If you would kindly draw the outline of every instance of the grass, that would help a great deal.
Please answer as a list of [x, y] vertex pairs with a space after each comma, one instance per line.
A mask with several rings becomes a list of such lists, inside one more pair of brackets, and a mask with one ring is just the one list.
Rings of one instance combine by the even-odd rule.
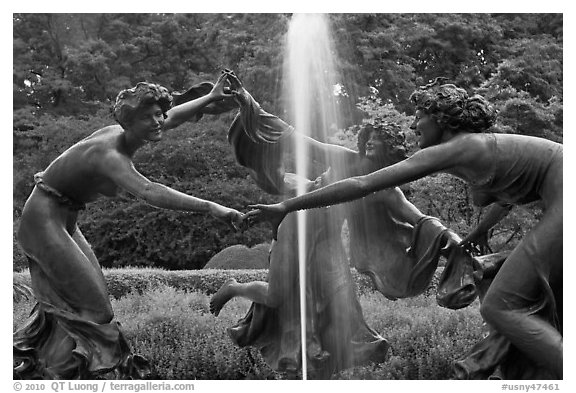
[[[209, 294], [203, 291], [172, 287], [159, 280], [148, 280], [147, 284], [112, 300], [116, 316], [135, 352], [143, 355], [154, 365], [152, 378], [165, 380], [286, 379], [285, 375], [273, 371], [263, 361], [258, 351], [252, 348], [237, 348], [228, 337], [226, 330], [245, 314], [250, 305], [246, 299], [235, 299], [228, 303], [217, 319], [209, 311]], [[391, 302], [378, 293], [363, 291], [359, 297], [367, 324], [389, 340], [393, 353], [389, 360], [382, 364], [352, 368], [335, 375], [333, 379], [451, 379], [451, 362], [466, 352], [482, 336], [482, 323], [476, 303], [466, 309], [454, 311], [438, 307], [433, 297], [421, 297]], [[34, 302], [24, 299], [14, 303], [14, 329], [22, 323], [32, 308]], [[216, 281], [221, 281], [220, 272], [213, 271]], [[203, 273], [204, 281], [210, 281], [208, 273]], [[15, 282], [25, 280], [22, 276], [15, 277]], [[141, 269], [135, 269], [134, 274], [142, 274]]]

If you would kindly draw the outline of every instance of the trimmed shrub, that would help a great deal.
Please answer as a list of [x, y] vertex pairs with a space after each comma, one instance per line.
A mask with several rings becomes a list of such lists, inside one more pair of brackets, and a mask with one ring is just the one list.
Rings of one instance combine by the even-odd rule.
[[270, 244], [266, 243], [262, 243], [250, 248], [240, 244], [231, 246], [221, 251], [213, 257], [210, 260], [204, 267], [204, 269], [267, 269], [269, 266], [269, 256]]
[[[196, 291], [211, 294], [215, 293], [228, 278], [233, 277], [239, 282], [267, 281], [268, 269], [229, 269], [225, 270], [219, 269], [183, 270], [176, 271], [153, 268], [104, 268], [103, 272], [106, 280], [109, 293], [112, 297], [118, 299], [132, 292], [142, 293], [165, 285], [173, 288], [191, 292]], [[352, 275], [359, 293], [371, 293], [373, 289], [370, 279], [352, 268]], [[13, 273], [13, 281], [30, 286], [30, 277], [28, 269]]]
[[[146, 357], [152, 365], [153, 379], [171, 380], [214, 379], [288, 379], [287, 375], [275, 372], [268, 367], [257, 350], [253, 348], [239, 348], [227, 337], [226, 330], [245, 314], [251, 304], [248, 300], [240, 298], [231, 300], [216, 319], [209, 311], [209, 295], [196, 291], [186, 291], [159, 284], [141, 293], [136, 290], [112, 302], [116, 317], [134, 351]], [[482, 322], [476, 303], [465, 309], [457, 311], [446, 310], [438, 306], [431, 297], [421, 297], [390, 302], [377, 292], [359, 296], [366, 323], [390, 341], [392, 356], [384, 363], [352, 368], [335, 375], [332, 379], [451, 379], [451, 363], [469, 350], [482, 337]], [[14, 303], [13, 322], [15, 328], [23, 323], [33, 305], [33, 301], [24, 299]]]

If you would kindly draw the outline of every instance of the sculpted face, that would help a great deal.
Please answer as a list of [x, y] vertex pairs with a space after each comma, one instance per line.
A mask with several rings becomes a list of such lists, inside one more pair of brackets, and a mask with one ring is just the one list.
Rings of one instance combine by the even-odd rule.
[[158, 104], [153, 104], [142, 109], [136, 114], [130, 128], [135, 135], [142, 140], [155, 142], [161, 140], [162, 136], [162, 129], [165, 119], [164, 114]]
[[418, 138], [418, 142], [420, 149], [439, 144], [441, 142], [443, 133], [441, 129], [434, 118], [430, 115], [421, 110], [416, 110], [414, 122], [411, 124], [410, 128], [415, 131]]
[[381, 160], [385, 158], [386, 151], [386, 147], [383, 141], [377, 137], [377, 132], [371, 132], [368, 140], [365, 147], [365, 153], [366, 157], [372, 159], [377, 160]]

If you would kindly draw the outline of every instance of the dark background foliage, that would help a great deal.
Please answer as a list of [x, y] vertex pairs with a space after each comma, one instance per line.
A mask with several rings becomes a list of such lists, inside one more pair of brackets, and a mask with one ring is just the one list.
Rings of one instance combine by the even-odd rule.
[[[279, 89], [282, 84], [283, 42], [291, 15], [281, 14], [13, 14], [13, 220], [15, 229], [25, 200], [33, 185], [32, 176], [68, 147], [99, 128], [112, 122], [108, 109], [119, 90], [144, 80], [163, 84], [172, 91], [183, 91], [194, 83], [214, 80], [223, 66], [235, 70], [249, 90], [267, 111], [284, 116], [284, 103]], [[355, 146], [352, 126], [375, 117], [389, 117], [407, 125], [413, 112], [407, 98], [415, 88], [441, 75], [472, 92], [482, 93], [499, 109], [498, 131], [538, 136], [562, 142], [563, 128], [563, 14], [333, 14], [330, 19], [345, 95], [338, 96], [344, 119], [330, 141]], [[269, 229], [263, 225], [238, 234], [207, 215], [183, 214], [151, 208], [127, 194], [118, 198], [94, 202], [81, 216], [80, 225], [104, 267], [159, 266], [170, 269], [199, 269], [215, 254], [233, 244], [254, 245], [270, 241]], [[242, 210], [250, 203], [275, 201], [252, 183], [246, 170], [236, 164], [225, 134], [234, 113], [216, 117], [206, 116], [197, 123], [184, 124], [161, 141], [138, 152], [134, 164], [146, 176], [182, 191]], [[452, 177], [436, 176], [419, 180], [406, 187], [411, 200], [426, 213], [437, 216], [464, 235], [483, 212], [471, 207], [466, 186]], [[512, 245], [529, 228], [540, 213], [537, 205], [516, 210], [493, 232], [490, 244], [495, 250]], [[25, 266], [25, 260], [14, 241], [14, 269]], [[407, 131], [408, 142], [414, 137]]]

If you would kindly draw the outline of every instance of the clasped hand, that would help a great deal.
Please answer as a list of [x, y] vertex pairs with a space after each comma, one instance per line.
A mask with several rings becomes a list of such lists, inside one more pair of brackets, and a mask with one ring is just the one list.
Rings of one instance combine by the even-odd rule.
[[231, 84], [229, 80], [229, 75], [232, 71], [227, 70], [223, 70], [217, 80], [209, 94], [217, 101], [232, 97], [233, 97], [235, 92], [231, 87]]
[[277, 240], [277, 236], [279, 225], [283, 220], [287, 213], [285, 207], [281, 202], [276, 204], [267, 205], [261, 204], [249, 205], [249, 208], [254, 209], [244, 215], [244, 219], [251, 225], [265, 221], [270, 223], [272, 230], [274, 240]]
[[488, 237], [487, 233], [481, 233], [473, 231], [460, 242], [459, 246], [472, 255], [480, 255], [484, 254], [488, 251], [492, 252], [487, 241]]
[[233, 97], [241, 92], [243, 88], [242, 84], [238, 78], [232, 70], [227, 69], [223, 69], [221, 73], [209, 94], [213, 96], [217, 100], [221, 100], [226, 98]]
[[229, 208], [219, 211], [215, 216], [229, 225], [237, 231], [244, 231], [250, 226], [254, 225], [261, 222], [269, 222], [272, 227], [273, 237], [276, 241], [277, 239], [278, 227], [283, 220], [287, 213], [283, 203], [268, 205], [262, 204], [248, 205], [252, 210], [244, 214], [234, 209]]

